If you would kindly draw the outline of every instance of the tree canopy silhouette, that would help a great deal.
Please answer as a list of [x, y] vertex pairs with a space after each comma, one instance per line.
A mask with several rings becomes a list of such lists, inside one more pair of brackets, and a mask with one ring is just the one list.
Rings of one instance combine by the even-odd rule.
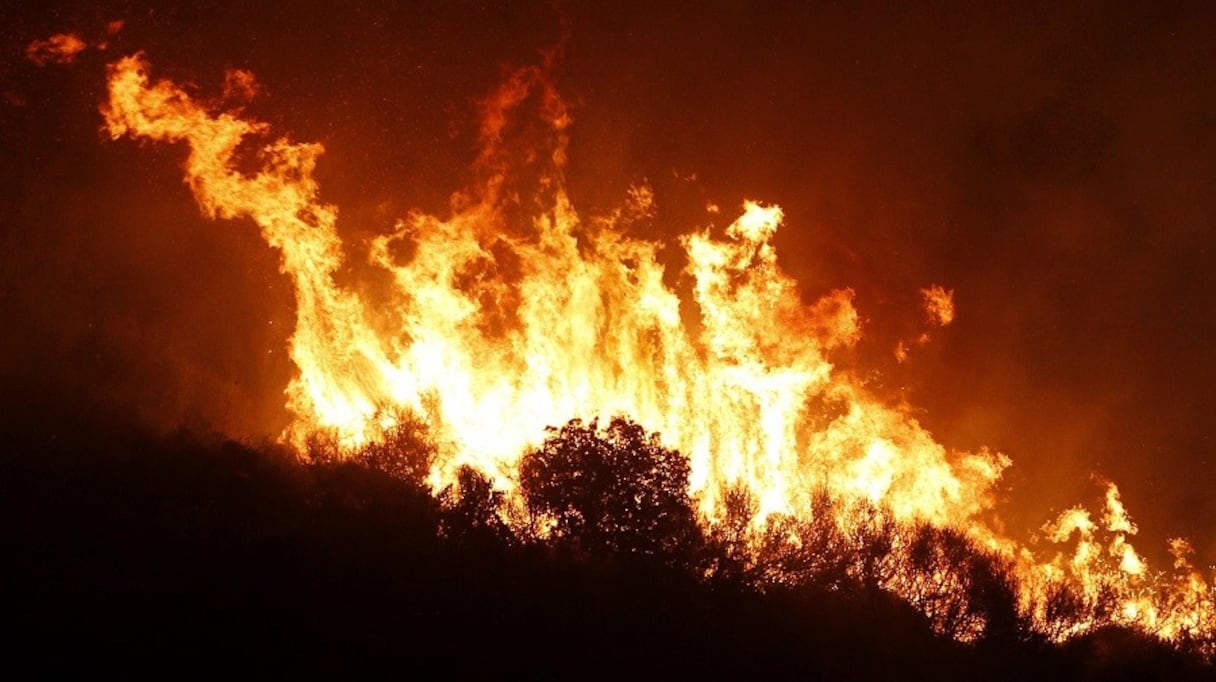
[[573, 541], [588, 552], [651, 557], [668, 561], [690, 558], [701, 538], [689, 490], [690, 465], [685, 455], [662, 445], [657, 434], [647, 432], [639, 425], [623, 417], [615, 417], [603, 428], [596, 419], [588, 423], [575, 419], [559, 429], [551, 427], [545, 443], [525, 455], [520, 466], [521, 491], [531, 513], [551, 520], [553, 536]]
[[483, 548], [494, 543], [507, 543], [514, 539], [511, 530], [499, 513], [505, 503], [505, 495], [502, 491], [494, 489], [493, 484], [486, 476], [471, 466], [463, 465], [457, 471], [456, 482], [445, 487], [438, 495], [442, 511], [440, 531], [444, 537]]
[[334, 465], [348, 461], [407, 482], [420, 489], [429, 489], [426, 479], [438, 455], [438, 449], [430, 434], [427, 422], [415, 413], [406, 410], [388, 410], [383, 413], [392, 419], [390, 425], [383, 430], [379, 437], [367, 442], [344, 456], [335, 431], [320, 430], [310, 433], [303, 454], [305, 461], [315, 465]]

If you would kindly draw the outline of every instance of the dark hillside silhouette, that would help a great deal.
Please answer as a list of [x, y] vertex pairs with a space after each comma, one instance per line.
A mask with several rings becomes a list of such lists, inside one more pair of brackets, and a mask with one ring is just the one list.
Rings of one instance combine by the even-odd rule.
[[[3, 453], [0, 457], [0, 538], [6, 551], [1, 577], [8, 635], [0, 647], [7, 669], [109, 677], [144, 673], [171, 678], [253, 674], [361, 677], [416, 676], [434, 668], [460, 676], [478, 674], [569, 679], [602, 678], [658, 679], [754, 677], [813, 679], [1210, 679], [1211, 670], [1131, 632], [1106, 631], [1060, 648], [1008, 636], [967, 646], [935, 633], [931, 621], [910, 606], [862, 582], [790, 581], [755, 589], [751, 580], [704, 568], [731, 564], [727, 542], [693, 537], [680, 457], [624, 419], [602, 428], [574, 421], [530, 457], [524, 478], [534, 510], [558, 517], [558, 543], [506, 527], [496, 513], [503, 500], [477, 471], [461, 471], [456, 485], [433, 497], [413, 480], [364, 464], [327, 462], [308, 466], [274, 445], [254, 447], [198, 433], [150, 434], [113, 415], [24, 395], [3, 412]], [[586, 475], [594, 482], [576, 493], [554, 487], [555, 480]], [[954, 546], [949, 538], [925, 538], [927, 561]], [[960, 576], [983, 576], [966, 560], [959, 564]]]

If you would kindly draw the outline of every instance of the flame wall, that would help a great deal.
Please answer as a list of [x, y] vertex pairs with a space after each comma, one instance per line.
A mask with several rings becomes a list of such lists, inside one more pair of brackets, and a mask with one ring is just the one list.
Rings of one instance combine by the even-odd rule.
[[[990, 442], [1017, 456], [1002, 514], [1013, 528], [1035, 528], [1064, 508], [1052, 532], [1073, 542], [1059, 563], [1098, 554], [1127, 569], [1126, 530], [1066, 510], [1092, 493], [1091, 469], [1117, 480], [1146, 538], [1192, 535], [1211, 557], [1210, 445], [1212, 293], [1210, 254], [1211, 98], [1210, 47], [1197, 14], [1021, 10], [999, 20], [925, 10], [891, 13], [827, 9], [674, 8], [572, 11], [563, 80], [587, 100], [563, 112], [535, 71], [518, 71], [478, 109], [466, 100], [503, 80], [486, 62], [536, 63], [534, 46], [554, 44], [557, 28], [547, 9], [393, 13], [364, 4], [345, 15], [305, 11], [288, 33], [276, 8], [187, 5], [132, 12], [116, 37], [98, 29], [76, 61], [114, 61], [128, 47], [150, 45], [183, 94], [170, 97], [209, 134], [154, 128], [168, 121], [111, 121], [111, 131], [192, 143], [203, 165], [230, 152], [235, 174], [191, 167], [191, 190], [215, 216], [235, 218], [218, 230], [191, 214], [172, 154], [95, 144], [97, 121], [76, 115], [108, 97], [93, 74], [3, 69], [5, 135], [5, 312], [18, 323], [5, 336], [5, 375], [53, 377], [173, 424], [194, 409], [233, 432], [275, 431], [288, 420], [277, 389], [301, 366], [290, 396], [295, 414], [356, 425], [386, 400], [440, 413], [455, 447], [477, 414], [496, 404], [538, 415], [618, 409], [626, 403], [698, 459], [699, 486], [718, 476], [762, 479], [767, 509], [782, 509], [806, 481], [837, 477], [863, 496], [912, 489], [937, 473], [966, 492], [951, 512], [965, 516], [990, 507], [1004, 460], [979, 448]], [[809, 411], [861, 431], [840, 460], [810, 475], [795, 454], [817, 446], [796, 427]], [[684, 435], [693, 398], [716, 392], [742, 396], [730, 410], [762, 419], [763, 438], [708, 417], [715, 446]], [[102, 9], [66, 10], [58, 16], [17, 16], [9, 53], [24, 61], [31, 40], [64, 31], [64, 12], [81, 27]], [[438, 407], [429, 398], [442, 376], [475, 376], [484, 363], [523, 378], [523, 388], [465, 380], [466, 405]], [[233, 65], [252, 69], [269, 89], [263, 98], [218, 103], [204, 84]], [[945, 330], [923, 317], [920, 291], [934, 281], [956, 292], [957, 319]], [[594, 367], [528, 369], [531, 357], [557, 348], [598, 357]], [[305, 255], [278, 260], [245, 225], [254, 215], [272, 245], [305, 244]], [[529, 426], [514, 423], [517, 434], [481, 445], [501, 469]], [[908, 451], [928, 452], [926, 473], [902, 478], [893, 463]], [[234, 132], [258, 119], [287, 124], [228, 149]], [[286, 129], [327, 147], [322, 164], [305, 173], [319, 146], [273, 142]], [[1170, 565], [1164, 541], [1140, 549], [1153, 566]], [[598, 331], [620, 325], [652, 335], [601, 340]], [[437, 312], [424, 325], [384, 301]], [[743, 197], [780, 202], [785, 213], [779, 228], [773, 205], [740, 206]], [[464, 350], [504, 338], [513, 342], [498, 354]], [[500, 129], [481, 124], [495, 104], [508, 115]], [[782, 315], [756, 320], [756, 307], [730, 301], [757, 301]], [[648, 380], [622, 381], [624, 366], [645, 367]], [[724, 453], [741, 443], [752, 449], [744, 465]], [[256, 151], [269, 141], [272, 164], [262, 169]], [[315, 377], [362, 376], [337, 388]], [[539, 254], [562, 267], [525, 268]], [[612, 317], [622, 306], [641, 311], [628, 321]], [[668, 365], [684, 374], [651, 382]], [[978, 452], [956, 455], [937, 441]], [[318, 358], [338, 346], [346, 357]]]

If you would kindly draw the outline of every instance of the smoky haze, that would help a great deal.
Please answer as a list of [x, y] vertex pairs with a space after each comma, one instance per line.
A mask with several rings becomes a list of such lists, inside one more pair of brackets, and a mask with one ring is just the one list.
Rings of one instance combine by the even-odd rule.
[[[903, 11], [782, 4], [526, 5], [519, 3], [352, 3], [348, 6], [197, 1], [193, 3], [62, 3], [54, 10], [23, 9], [4, 31], [0, 115], [0, 201], [3, 205], [2, 369], [8, 383], [67, 400], [86, 399], [127, 411], [163, 429], [185, 422], [250, 437], [274, 436], [286, 423], [282, 391], [293, 371], [285, 347], [294, 320], [290, 286], [251, 223], [204, 220], [181, 181], [182, 149], [111, 141], [100, 131], [105, 62], [144, 49], [158, 73], [197, 84], [200, 93], [218, 94], [225, 68], [249, 69], [264, 87], [247, 111], [294, 138], [326, 145], [318, 172], [324, 199], [340, 206], [339, 226], [356, 265], [366, 241], [414, 207], [439, 211], [464, 180], [475, 153], [475, 100], [499, 81], [504, 65], [536, 62], [537, 50], [568, 36], [556, 78], [575, 107], [568, 174], [575, 207], [593, 213], [614, 207], [632, 183], [653, 185], [664, 237], [706, 224], [706, 203], [732, 213], [745, 197], [782, 205], [788, 220], [776, 239], [783, 267], [798, 278], [809, 301], [834, 287], [853, 287], [864, 322], [864, 342], [843, 362], [892, 399], [908, 401], [920, 421], [950, 448], [993, 447], [1013, 457], [1002, 512], [1013, 530], [1032, 529], [1065, 507], [1101, 497], [1093, 473], [1117, 483], [1144, 539], [1137, 545], [1160, 562], [1167, 536], [1190, 536], [1209, 562], [1216, 556], [1216, 445], [1210, 435], [1216, 380], [1216, 277], [1209, 266], [1215, 234], [1216, 62], [1211, 11], [1179, 6], [936, 6]], [[957, 320], [897, 364], [894, 345], [924, 328], [918, 290], [935, 282], [955, 291]], [[96, 43], [116, 18], [124, 28], [68, 65], [35, 66], [23, 56], [30, 41], [68, 30]]]

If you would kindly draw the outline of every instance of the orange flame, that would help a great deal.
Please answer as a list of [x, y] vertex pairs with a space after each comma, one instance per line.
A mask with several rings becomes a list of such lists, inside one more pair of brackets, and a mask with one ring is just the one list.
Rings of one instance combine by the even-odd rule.
[[[955, 529], [1015, 565], [1020, 605], [1042, 631], [1066, 638], [1103, 624], [1092, 608], [1060, 614], [1051, 601], [1063, 584], [1090, 603], [1113, 593], [1121, 607], [1105, 618], [1173, 639], [1213, 630], [1213, 587], [1188, 561], [1186, 543], [1175, 543], [1176, 578], [1154, 575], [1126, 538], [1137, 532], [1111, 485], [1101, 527], [1080, 507], [1044, 527], [1045, 541], [1077, 544], [1072, 554], [1043, 559], [1008, 538], [990, 520], [997, 482], [1010, 461], [998, 452], [950, 452], [902, 408], [889, 406], [831, 363], [832, 352], [856, 343], [861, 329], [851, 290], [830, 291], [810, 306], [802, 303], [796, 282], [780, 269], [772, 239], [785, 220], [780, 207], [749, 200], [724, 230], [704, 225], [679, 237], [690, 292], [682, 298], [659, 257], [664, 245], [629, 233], [654, 216], [651, 188], [635, 186], [621, 207], [606, 216], [584, 217], [576, 211], [562, 183], [571, 115], [542, 67], [518, 68], [484, 101], [474, 182], [452, 196], [450, 211], [441, 216], [413, 212], [371, 243], [368, 265], [389, 274], [394, 285], [388, 306], [335, 283], [345, 255], [336, 227], [337, 208], [321, 201], [313, 172], [323, 147], [271, 136], [270, 126], [229, 111], [211, 111], [170, 81], [151, 82], [146, 61], [137, 54], [110, 66], [109, 101], [103, 110], [109, 134], [186, 144], [185, 179], [207, 216], [253, 220], [295, 286], [298, 319], [289, 345], [298, 373], [285, 392], [296, 421], [283, 437], [300, 447], [314, 431], [334, 430], [345, 448], [376, 440], [402, 408], [424, 417], [441, 445], [433, 485], [450, 484], [459, 465], [474, 465], [508, 491], [521, 453], [544, 437], [546, 426], [625, 413], [691, 457], [692, 486], [708, 524], [718, 517], [723, 491], [742, 484], [759, 499], [758, 519], [774, 513], [810, 516], [812, 491], [823, 488], [847, 500], [880, 505], [895, 521]], [[921, 291], [931, 324], [947, 326], [954, 317], [953, 293], [935, 285]], [[535, 112], [546, 141], [521, 153], [510, 138], [526, 110]], [[238, 146], [261, 141], [257, 172], [242, 173], [235, 162]], [[230, 94], [249, 97], [257, 91], [251, 73], [229, 77]], [[897, 571], [884, 585], [907, 595], [925, 585]]]
[[26, 47], [26, 57], [31, 61], [40, 66], [44, 66], [48, 64], [64, 64], [71, 63], [79, 53], [88, 48], [88, 44], [76, 34], [55, 34], [44, 40], [35, 40]]
[[925, 311], [931, 323], [942, 327], [950, 325], [953, 321], [955, 313], [953, 297], [953, 290], [947, 290], [939, 285], [933, 285], [921, 291]]

